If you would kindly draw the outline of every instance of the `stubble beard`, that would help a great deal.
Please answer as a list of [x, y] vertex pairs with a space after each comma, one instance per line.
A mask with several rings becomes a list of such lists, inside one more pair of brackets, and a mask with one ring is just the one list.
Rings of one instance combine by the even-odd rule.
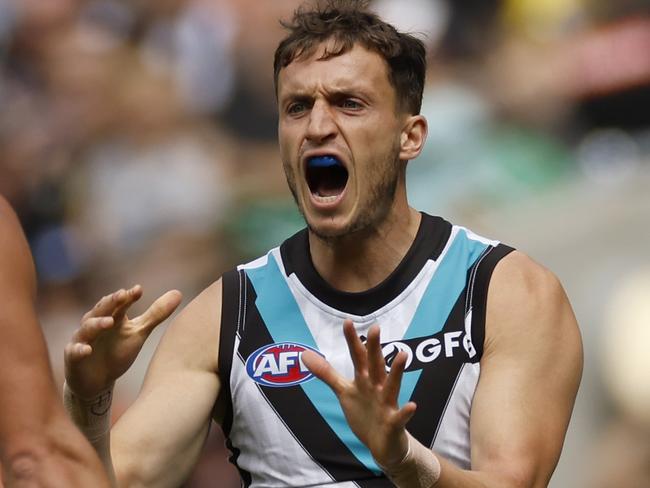
[[298, 197], [295, 174], [290, 165], [283, 163], [286, 180], [294, 200], [310, 231], [318, 238], [328, 245], [332, 245], [341, 240], [356, 234], [370, 234], [385, 221], [393, 205], [399, 179], [400, 165], [398, 158], [399, 149], [395, 148], [377, 169], [379, 173], [378, 178], [367, 190], [368, 198], [362, 202], [357, 215], [347, 226], [333, 233], [328, 233], [310, 224]]

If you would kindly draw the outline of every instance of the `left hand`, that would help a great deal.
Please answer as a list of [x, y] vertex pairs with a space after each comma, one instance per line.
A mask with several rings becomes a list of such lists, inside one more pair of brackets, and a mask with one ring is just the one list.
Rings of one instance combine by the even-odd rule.
[[88, 312], [82, 318], [80, 327], [75, 331], [64, 352], [66, 382], [71, 391], [80, 399], [91, 399], [108, 388], [129, 369], [139, 353], [144, 343], [154, 328], [170, 316], [180, 303], [182, 297], [179, 291], [173, 290], [162, 295], [140, 316], [130, 319], [127, 315], [128, 310], [143, 294], [142, 286], [137, 285], [127, 290], [122, 289], [104, 297]]
[[408, 449], [408, 435], [405, 426], [415, 412], [416, 404], [410, 401], [400, 409], [397, 402], [402, 377], [407, 357], [402, 351], [397, 355], [392, 363], [390, 373], [386, 373], [385, 362], [381, 351], [379, 326], [375, 325], [370, 327], [365, 347], [358, 337], [351, 320], [347, 319], [343, 325], [344, 333], [355, 371], [354, 380], [349, 380], [343, 377], [322, 357], [314, 352], [304, 351], [301, 359], [314, 375], [326, 383], [336, 395], [341, 405], [347, 421], [351, 429], [370, 451], [377, 463], [386, 468], [397, 465], [404, 459]]

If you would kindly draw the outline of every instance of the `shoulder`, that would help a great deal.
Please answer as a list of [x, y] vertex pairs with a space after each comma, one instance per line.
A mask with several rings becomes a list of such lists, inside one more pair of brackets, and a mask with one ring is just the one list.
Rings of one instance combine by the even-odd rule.
[[186, 370], [205, 371], [216, 371], [220, 333], [222, 280], [218, 279], [207, 287], [184, 307], [172, 321], [165, 332], [158, 346], [149, 369], [148, 376], [153, 376], [160, 371]]
[[[222, 278], [220, 278], [208, 286], [198, 295], [182, 310], [173, 322], [182, 324], [176, 328], [183, 328], [183, 333], [187, 333], [188, 329], [193, 330], [195, 337], [201, 337], [210, 333], [210, 329], [215, 328], [217, 333], [220, 320], [222, 299]], [[203, 333], [199, 334], [199, 330], [208, 329]]]
[[24, 246], [24, 237], [17, 217], [14, 211], [8, 202], [0, 194], [0, 244], [3, 254], [6, 250], [6, 248], [12, 248], [8, 250], [14, 251]]
[[11, 215], [14, 216], [16, 215], [10, 205], [4, 197], [0, 194], [0, 216], [4, 217], [6, 213]]
[[538, 307], [544, 305], [544, 309], [551, 303], [561, 301], [565, 296], [561, 283], [555, 274], [520, 251], [513, 251], [502, 259], [496, 265], [490, 285], [489, 292], [492, 304], [504, 306], [508, 302], [524, 302], [531, 306]]
[[206, 314], [213, 315], [220, 309], [222, 300], [222, 282], [223, 278], [219, 278], [208, 286], [191, 301], [181, 313], [179, 317], [190, 314], [194, 316]]
[[487, 354], [494, 353], [498, 348], [513, 345], [525, 350], [527, 345], [534, 345], [534, 349], [542, 353], [546, 347], [552, 348], [564, 345], [576, 350], [581, 349], [581, 342], [576, 320], [567, 296], [559, 280], [555, 274], [523, 253], [514, 250], [498, 262], [495, 268], [488, 288], [485, 349]]
[[30, 250], [18, 219], [14, 211], [7, 201], [0, 195], [0, 288], [9, 287], [15, 291], [22, 289], [27, 291], [32, 296], [35, 292], [35, 272]]

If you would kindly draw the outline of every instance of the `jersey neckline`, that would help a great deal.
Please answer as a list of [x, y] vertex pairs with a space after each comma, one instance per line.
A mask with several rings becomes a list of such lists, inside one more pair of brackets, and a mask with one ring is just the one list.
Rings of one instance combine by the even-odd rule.
[[440, 217], [432, 216], [422, 212], [422, 219], [415, 238], [411, 246], [400, 263], [386, 279], [371, 289], [360, 292], [346, 292], [335, 289], [320, 276], [313, 264], [310, 253], [307, 228], [303, 229], [284, 242], [280, 247], [280, 251], [287, 277], [295, 273], [298, 279], [307, 290], [318, 299], [327, 305], [342, 312], [361, 316], [368, 315], [398, 297], [417, 275], [428, 260], [437, 260], [450, 236], [452, 225]]

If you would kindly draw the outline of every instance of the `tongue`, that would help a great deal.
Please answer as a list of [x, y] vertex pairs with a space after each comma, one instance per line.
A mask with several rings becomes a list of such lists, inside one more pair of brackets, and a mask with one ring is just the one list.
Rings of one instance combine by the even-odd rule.
[[332, 178], [322, 177], [318, 179], [318, 184], [315, 189], [315, 193], [319, 196], [324, 197], [337, 196], [342, 192], [342, 188], [339, 182]]

